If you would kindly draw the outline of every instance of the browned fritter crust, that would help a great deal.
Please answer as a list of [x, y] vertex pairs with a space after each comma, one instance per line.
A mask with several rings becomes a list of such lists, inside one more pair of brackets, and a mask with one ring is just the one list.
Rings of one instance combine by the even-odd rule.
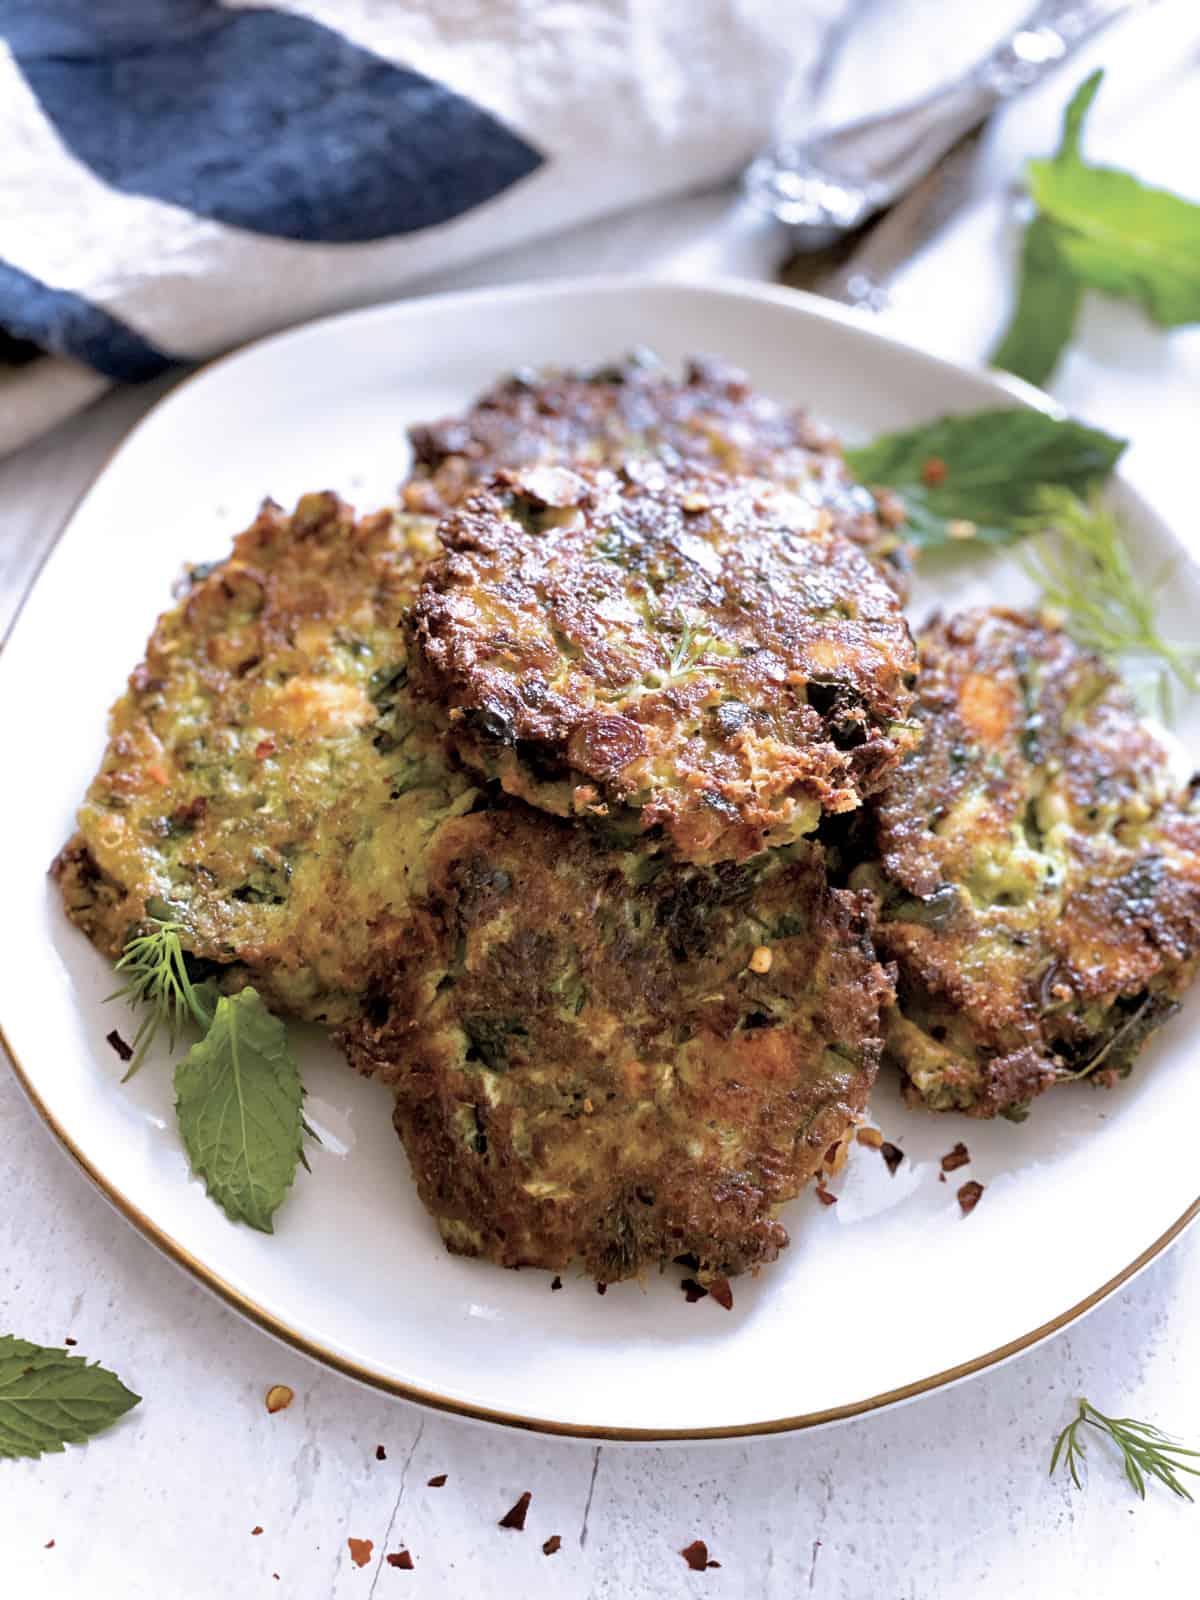
[[773, 1259], [788, 1237], [772, 1211], [818, 1171], [862, 1113], [878, 1062], [878, 1012], [892, 992], [870, 945], [870, 897], [827, 890], [820, 847], [807, 842], [744, 866], [691, 869], [636, 852], [605, 852], [575, 825], [515, 807], [460, 817], [441, 829], [430, 853], [427, 895], [390, 968], [342, 1039], [353, 1066], [395, 1087], [396, 1118], [421, 1194], [451, 1249], [512, 1266], [564, 1267], [575, 1257], [602, 1283], [691, 1251], [707, 1273], [741, 1271]]
[[823, 811], [848, 811], [879, 787], [916, 734], [907, 722], [916, 652], [895, 594], [870, 561], [832, 529], [827, 514], [771, 485], [652, 467], [583, 473], [547, 466], [501, 477], [448, 516], [438, 529], [447, 554], [428, 569], [411, 614], [414, 688], [441, 706], [453, 748], [465, 763], [541, 809], [561, 815], [622, 816], [644, 830], [661, 829], [680, 858], [698, 862], [743, 858], [812, 830]]
[[903, 507], [889, 496], [875, 497], [852, 480], [834, 433], [802, 412], [753, 391], [744, 371], [710, 358], [691, 358], [680, 381], [652, 358], [644, 355], [592, 370], [525, 372], [500, 381], [465, 413], [409, 429], [415, 464], [401, 491], [402, 504], [416, 512], [441, 515], [502, 470], [545, 464], [618, 467], [636, 457], [725, 474], [763, 478], [790, 489], [827, 510], [837, 530], [881, 560], [895, 585], [906, 585], [910, 562], [897, 530], [903, 522]]
[[926, 736], [875, 804], [879, 862], [851, 880], [881, 891], [880, 955], [899, 963], [899, 1000], [888, 1026], [888, 1054], [905, 1073], [912, 1099], [977, 1116], [1020, 1113], [1031, 1098], [1059, 1081], [1087, 1076], [1107, 1081], [1127, 1068], [1150, 1033], [1173, 1011], [1200, 958], [1200, 823], [1190, 793], [1179, 794], [1166, 751], [1143, 725], [1115, 674], [1042, 616], [982, 609], [933, 624], [922, 638], [918, 710]]

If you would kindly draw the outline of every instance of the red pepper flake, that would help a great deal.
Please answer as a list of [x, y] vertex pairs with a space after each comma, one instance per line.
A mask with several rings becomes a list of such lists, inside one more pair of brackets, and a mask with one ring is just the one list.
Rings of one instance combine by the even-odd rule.
[[349, 1537], [347, 1541], [351, 1558], [356, 1565], [360, 1568], [367, 1566], [371, 1560], [373, 1549], [373, 1541], [369, 1539], [364, 1539]]
[[557, 1275], [553, 1279], [550, 1286], [552, 1291], [557, 1291], [562, 1289], [563, 1285], [561, 1276]]
[[447, 1474], [443, 1473], [435, 1476], [430, 1479], [427, 1486], [438, 1488], [444, 1486], [447, 1480]]
[[974, 1210], [984, 1191], [984, 1186], [975, 1181], [969, 1181], [960, 1187], [957, 1194], [958, 1201], [964, 1217]]
[[161, 786], [168, 786], [170, 781], [168, 773], [161, 763], [153, 762], [146, 766], [147, 775], [156, 783]]
[[262, 1534], [264, 1530], [261, 1525], [256, 1525], [251, 1531], [251, 1536], [257, 1536]]
[[122, 1062], [129, 1062], [133, 1057], [134, 1051], [121, 1035], [115, 1028], [106, 1035], [106, 1041], [116, 1053]]
[[257, 743], [254, 754], [256, 760], [261, 761], [275, 753], [276, 749], [275, 741], [270, 738], [264, 738]]
[[383, 1444], [377, 1444], [375, 1452], [375, 1457], [377, 1461], [384, 1461], [388, 1458]]
[[710, 1567], [719, 1568], [721, 1563], [709, 1559], [707, 1545], [703, 1540], [697, 1539], [679, 1551], [692, 1571], [702, 1571]]
[[524, 1531], [526, 1516], [531, 1500], [531, 1492], [525, 1491], [518, 1500], [500, 1520], [497, 1526], [518, 1531]]
[[956, 1170], [970, 1162], [969, 1151], [964, 1143], [958, 1141], [953, 1149], [941, 1158], [941, 1170], [946, 1173]]
[[904, 1152], [893, 1143], [885, 1142], [880, 1147], [881, 1154], [890, 1174], [894, 1175], [899, 1166], [904, 1159]]
[[44, 1548], [48, 1550], [54, 1548], [56, 1542], [54, 1539], [50, 1539], [45, 1545]]
[[561, 1546], [562, 1541], [560, 1536], [556, 1534], [550, 1537], [543, 1543], [542, 1548], [543, 1553], [546, 1557], [557, 1553]]
[[722, 1276], [711, 1279], [708, 1285], [709, 1292], [716, 1302], [728, 1311], [733, 1308], [733, 1298], [732, 1291], [727, 1278]]
[[708, 1296], [709, 1291], [695, 1279], [689, 1277], [682, 1280], [680, 1286], [689, 1304], [695, 1303]]
[[64, 1340], [64, 1344], [67, 1346], [73, 1347], [77, 1345], [77, 1341], [74, 1337], [67, 1336]]
[[828, 1190], [822, 1183], [818, 1182], [816, 1189], [816, 1197], [820, 1203], [826, 1206], [831, 1206], [837, 1204], [837, 1196]]
[[388, 1553], [386, 1557], [387, 1563], [394, 1568], [408, 1570], [414, 1570], [414, 1562], [410, 1553], [406, 1548], [398, 1552]]
[[919, 473], [926, 486], [936, 488], [945, 482], [948, 474], [948, 468], [946, 462], [940, 457], [932, 456], [923, 463]]

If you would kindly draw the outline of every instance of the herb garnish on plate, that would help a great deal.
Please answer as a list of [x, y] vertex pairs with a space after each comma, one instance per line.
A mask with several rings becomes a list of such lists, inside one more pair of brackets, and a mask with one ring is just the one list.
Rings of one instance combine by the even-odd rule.
[[127, 998], [131, 1007], [143, 1005], [147, 1008], [134, 1036], [133, 1054], [124, 1080], [136, 1073], [160, 1028], [166, 1028], [169, 1046], [173, 1051], [179, 1031], [189, 1019], [206, 1029], [211, 1019], [211, 1006], [204, 1006], [196, 985], [191, 982], [180, 937], [182, 925], [168, 916], [161, 919], [152, 915], [147, 930], [130, 936], [114, 969], [126, 977], [126, 982], [107, 999]]
[[1136, 669], [1150, 662], [1161, 666], [1157, 676], [1158, 707], [1165, 720], [1170, 720], [1170, 676], [1192, 694], [1200, 690], [1196, 667], [1200, 659], [1200, 646], [1168, 640], [1160, 631], [1155, 614], [1155, 598], [1170, 574], [1166, 572], [1147, 585], [1138, 576], [1131, 561], [1128, 543], [1116, 513], [1096, 499], [1086, 501], [1064, 489], [1042, 488], [1037, 497], [1036, 510], [1024, 524], [1024, 531], [1037, 536], [1023, 554], [1023, 566], [1040, 587], [1043, 603], [1062, 613], [1069, 631], [1079, 644], [1109, 659], [1120, 659]]
[[284, 1023], [268, 1010], [255, 990], [247, 987], [232, 997], [220, 996], [207, 1032], [178, 1065], [175, 1074], [176, 1101], [180, 1130], [193, 1172], [205, 1180], [208, 1193], [230, 1217], [265, 1232], [273, 1232], [273, 1217], [292, 1185], [297, 1163], [303, 1159], [303, 1089]]
[[923, 550], [959, 539], [976, 539], [995, 546], [1011, 543], [1026, 531], [1021, 522], [1037, 510], [1040, 492], [1047, 484], [1084, 494], [1105, 480], [1127, 445], [1125, 441], [1081, 423], [1022, 407], [945, 417], [914, 428], [885, 435], [845, 453], [848, 466], [865, 485], [890, 489], [902, 499], [907, 518], [902, 535]]
[[1127, 443], [1098, 429], [1026, 409], [987, 411], [947, 418], [881, 437], [845, 454], [851, 469], [869, 486], [887, 488], [900, 498], [907, 518], [903, 533], [922, 553], [964, 540], [997, 546], [1030, 539], [1021, 563], [1040, 588], [1042, 603], [1057, 612], [1078, 644], [1143, 676], [1147, 666], [1156, 667], [1157, 710], [1169, 722], [1171, 677], [1191, 693], [1200, 692], [1200, 646], [1165, 638], [1156, 621], [1156, 598], [1170, 574], [1163, 571], [1148, 583], [1138, 577], [1119, 517], [1097, 494]]
[[152, 917], [128, 942], [116, 969], [128, 975], [128, 982], [110, 998], [125, 998], [149, 1008], [134, 1038], [135, 1053], [125, 1079], [135, 1071], [160, 1028], [165, 1027], [172, 1050], [181, 1027], [190, 1019], [203, 1033], [175, 1069], [176, 1108], [181, 1134], [193, 1172], [204, 1179], [208, 1193], [231, 1218], [272, 1233], [274, 1215], [292, 1185], [297, 1163], [303, 1161], [303, 1087], [284, 1023], [269, 1011], [255, 989], [247, 987], [233, 996], [223, 996], [212, 982], [193, 982], [189, 975], [180, 922]]

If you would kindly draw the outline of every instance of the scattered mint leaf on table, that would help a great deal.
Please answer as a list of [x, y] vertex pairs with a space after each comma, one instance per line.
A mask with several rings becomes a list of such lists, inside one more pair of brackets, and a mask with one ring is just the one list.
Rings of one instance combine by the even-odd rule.
[[1081, 85], [1066, 112], [1063, 141], [1054, 159], [1029, 162], [1026, 183], [1040, 212], [1059, 227], [1059, 248], [1072, 270], [1087, 286], [1137, 299], [1156, 323], [1168, 328], [1200, 320], [1200, 206], [1162, 189], [1149, 186], [1121, 169], [1090, 165], [1081, 158], [1080, 143], [1083, 122], [1104, 76], [1097, 70]]
[[220, 996], [209, 1031], [176, 1067], [175, 1080], [179, 1126], [193, 1172], [205, 1180], [208, 1193], [230, 1216], [264, 1232], [273, 1232], [273, 1215], [287, 1195], [302, 1157], [303, 1089], [284, 1023], [270, 1013], [253, 987], [232, 997]]
[[1008, 544], [1023, 535], [1022, 520], [1036, 511], [1039, 492], [1047, 484], [1085, 493], [1107, 478], [1127, 443], [1095, 428], [1024, 409], [986, 411], [944, 418], [909, 430], [882, 436], [868, 445], [846, 451], [846, 460], [858, 479], [870, 487], [886, 487], [901, 497], [908, 521], [903, 535], [921, 549], [936, 547], [958, 539], [974, 538], [988, 544]]
[[992, 357], [993, 363], [1033, 382], [1045, 382], [1070, 336], [1081, 291], [1086, 287], [1138, 301], [1156, 324], [1168, 328], [1200, 321], [1200, 205], [1144, 183], [1125, 170], [1086, 163], [1081, 152], [1083, 124], [1104, 76], [1097, 70], [1079, 87], [1067, 108], [1060, 147], [1053, 158], [1028, 162], [1025, 183], [1039, 212], [1025, 234], [1017, 305], [1009, 327]]
[[1073, 331], [1083, 293], [1082, 283], [1066, 263], [1058, 246], [1058, 230], [1049, 219], [1038, 215], [1027, 227], [1023, 241], [1017, 302], [1009, 327], [990, 358], [992, 364], [1039, 386], [1049, 379]]
[[140, 1402], [140, 1397], [127, 1389], [114, 1374], [97, 1364], [89, 1365], [85, 1359], [5, 1334], [0, 1337], [0, 1459], [36, 1458], [47, 1452], [61, 1452], [66, 1444], [82, 1443], [112, 1424]]
[[1183, 1473], [1200, 1476], [1200, 1466], [1189, 1465], [1183, 1458], [1200, 1459], [1200, 1451], [1186, 1448], [1155, 1426], [1129, 1418], [1112, 1418], [1100, 1412], [1085, 1399], [1080, 1400], [1077, 1415], [1058, 1437], [1053, 1450], [1049, 1471], [1053, 1476], [1061, 1458], [1075, 1486], [1082, 1489], [1086, 1458], [1086, 1436], [1082, 1430], [1089, 1427], [1108, 1437], [1120, 1452], [1127, 1480], [1140, 1498], [1145, 1499], [1147, 1476], [1157, 1480], [1179, 1498], [1192, 1502], [1193, 1496], [1177, 1475]]

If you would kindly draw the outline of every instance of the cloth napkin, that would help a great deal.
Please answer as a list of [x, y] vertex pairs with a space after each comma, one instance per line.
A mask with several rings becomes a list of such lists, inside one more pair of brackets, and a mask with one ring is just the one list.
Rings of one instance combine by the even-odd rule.
[[[926, 78], [960, 68], [1024, 9], [1022, 0], [890, 0], [873, 8], [862, 0], [332, 0], [285, 0], [272, 6], [213, 0], [0, 0], [0, 452], [14, 447], [77, 408], [110, 383], [138, 381], [320, 313], [380, 300], [470, 260], [599, 216], [732, 178], [769, 137], [782, 105], [793, 128], [829, 89], [840, 116], [917, 92]], [[888, 68], [846, 84], [833, 69], [848, 30], [882, 26]]]
[[185, 0], [35, 0], [12, 16], [0, 4], [0, 328], [64, 359], [8, 369], [0, 422], [0, 448], [10, 448], [112, 381], [135, 381], [315, 314], [388, 297], [412, 279], [599, 214], [716, 181], [737, 171], [764, 138], [790, 73], [812, 65], [840, 0], [771, 5], [758, 0], [442, 0], [420, 6], [379, 0], [304, 0], [285, 8]]

